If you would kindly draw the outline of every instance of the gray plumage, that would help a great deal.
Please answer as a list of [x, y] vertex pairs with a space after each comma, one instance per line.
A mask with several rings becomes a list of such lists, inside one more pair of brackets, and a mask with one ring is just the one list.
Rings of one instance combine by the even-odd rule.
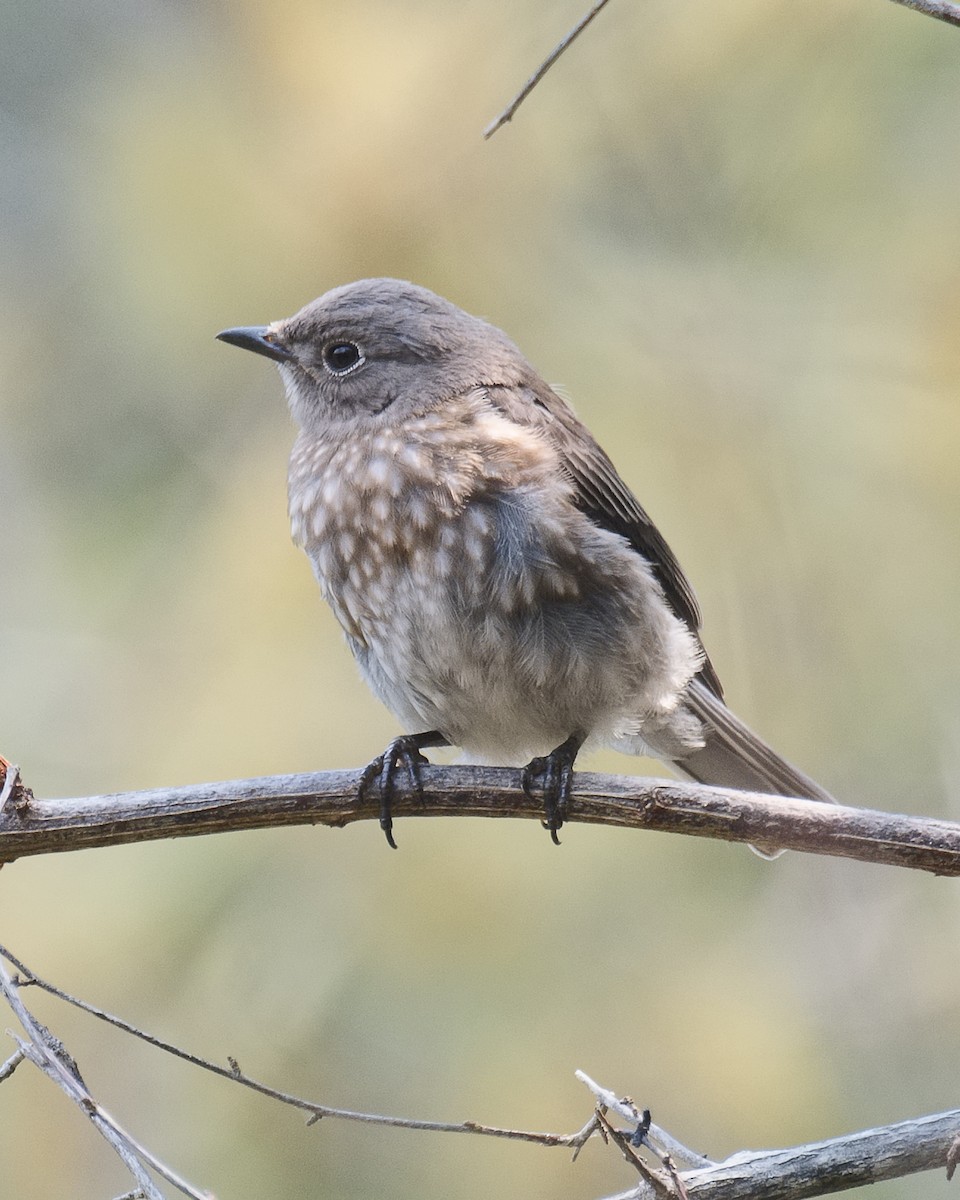
[[716, 673], [699, 638], [700, 615], [694, 593], [665, 541], [590, 433], [501, 331], [421, 287], [392, 279], [372, 279], [334, 289], [289, 318], [269, 326], [225, 331], [222, 338], [276, 359], [299, 431], [290, 460], [289, 499], [293, 538], [304, 550], [368, 683], [409, 733], [436, 729], [475, 760], [520, 764], [571, 737], [635, 754], [651, 754], [701, 782], [825, 800], [830, 795], [772, 751], [726, 708]]

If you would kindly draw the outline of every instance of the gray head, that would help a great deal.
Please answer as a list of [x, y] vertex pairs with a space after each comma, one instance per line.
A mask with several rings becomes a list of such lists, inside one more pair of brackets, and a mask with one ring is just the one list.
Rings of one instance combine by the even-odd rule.
[[515, 385], [531, 377], [532, 369], [517, 348], [501, 331], [424, 288], [405, 281], [383, 278], [357, 281], [329, 291], [291, 317], [266, 326], [228, 329], [216, 335], [219, 339], [264, 355], [278, 364], [294, 416], [303, 428], [316, 432], [337, 423], [353, 424], [358, 420], [390, 420], [399, 407], [405, 415], [437, 407], [450, 398], [479, 386]]

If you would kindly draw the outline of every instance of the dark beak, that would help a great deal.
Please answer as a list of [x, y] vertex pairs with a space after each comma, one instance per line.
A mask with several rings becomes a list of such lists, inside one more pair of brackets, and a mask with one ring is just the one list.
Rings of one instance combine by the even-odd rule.
[[273, 339], [273, 335], [268, 332], [268, 327], [237, 327], [221, 331], [215, 336], [218, 340], [258, 353], [278, 362], [290, 361], [296, 356]]

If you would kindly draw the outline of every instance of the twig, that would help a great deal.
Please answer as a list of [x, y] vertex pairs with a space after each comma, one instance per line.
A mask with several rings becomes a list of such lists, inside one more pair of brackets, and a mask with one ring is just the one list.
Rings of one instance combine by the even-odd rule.
[[620, 1151], [623, 1157], [637, 1172], [658, 1196], [669, 1195], [670, 1189], [664, 1180], [644, 1162], [633, 1146], [630, 1138], [626, 1136], [608, 1120], [602, 1106], [598, 1108], [597, 1119], [603, 1131]]
[[18, 1050], [13, 1054], [0, 1066], [0, 1083], [11, 1077], [16, 1068], [25, 1060], [25, 1056], [22, 1050]]
[[[42, 980], [1, 946], [0, 957], [14, 966], [23, 978], [15, 983], [0, 960], [0, 988], [31, 1040], [16, 1039], [23, 1055], [53, 1077], [93, 1121], [128, 1166], [147, 1200], [163, 1200], [141, 1164], [145, 1164], [196, 1200], [201, 1197], [133, 1139], [94, 1102], [70, 1058], [52, 1036], [29, 1014], [19, 997], [19, 989], [33, 985], [177, 1057], [310, 1114], [310, 1124], [326, 1116], [387, 1126], [444, 1133], [470, 1133], [574, 1149], [574, 1157], [595, 1132], [615, 1141], [624, 1155], [638, 1143], [634, 1128], [640, 1117], [642, 1132], [661, 1146], [640, 1139], [656, 1154], [668, 1173], [669, 1180], [656, 1176], [612, 1200], [660, 1200], [665, 1188], [691, 1200], [794, 1200], [946, 1166], [960, 1126], [960, 1109], [794, 1148], [762, 1152], [746, 1151], [717, 1164], [687, 1149], [647, 1119], [631, 1100], [620, 1098], [579, 1070], [575, 1074], [597, 1097], [597, 1111], [576, 1134], [560, 1135], [502, 1128], [472, 1122], [450, 1123], [391, 1117], [332, 1108], [269, 1087], [245, 1075], [232, 1058], [228, 1068], [192, 1055]], [[631, 1128], [616, 1131], [604, 1115], [607, 1109], [623, 1117]], [[672, 1161], [673, 1154], [697, 1165], [692, 1169], [679, 1173]]]
[[3, 782], [0, 788], [0, 813], [4, 810], [13, 795], [15, 787], [19, 781], [19, 767], [0, 756], [0, 768], [3, 772]]
[[15, 1014], [26, 1034], [26, 1040], [12, 1034], [22, 1056], [34, 1064], [64, 1092], [85, 1114], [125, 1164], [146, 1200], [163, 1200], [162, 1193], [158, 1190], [146, 1168], [151, 1169], [192, 1200], [211, 1200], [209, 1193], [199, 1191], [180, 1177], [126, 1132], [112, 1116], [96, 1102], [84, 1083], [74, 1062], [62, 1045], [28, 1010], [19, 997], [20, 983], [12, 977], [0, 960], [0, 991]]
[[960, 27], [960, 5], [949, 0], [893, 0], [898, 4], [953, 25]]
[[[557, 60], [601, 10], [605, 7], [608, 0], [598, 0], [593, 6], [567, 34], [546, 58], [517, 94], [504, 109], [483, 131], [483, 138], [488, 139], [504, 125], [511, 121], [519, 107]], [[897, 4], [952, 25], [960, 27], [960, 5], [952, 0], [892, 0]]]
[[522, 103], [556, 61], [606, 5], [609, 0], [598, 0], [593, 6], [567, 34], [541, 64], [537, 70], [508, 105], [483, 131], [483, 137], [488, 140], [497, 130], [510, 121]]
[[[519, 107], [557, 60], [605, 6], [608, 0], [598, 0], [593, 6], [567, 34], [542, 63], [521, 89], [505, 108], [483, 131], [483, 138], [488, 139], [504, 125], [511, 121]], [[892, 0], [895, 3], [960, 28], [960, 5], [952, 0]]]
[[[600, 1105], [617, 1113], [627, 1122], [635, 1126], [641, 1121], [641, 1115], [633, 1101], [628, 1098], [619, 1098], [612, 1092], [594, 1081], [584, 1071], [576, 1070], [575, 1077], [592, 1091]], [[686, 1147], [653, 1122], [648, 1122], [646, 1131], [649, 1138], [659, 1142], [664, 1152], [670, 1153], [697, 1167], [708, 1167], [716, 1165], [712, 1160]], [[661, 1152], [658, 1148], [653, 1151], [659, 1155]]]
[[[942, 875], [960, 875], [960, 824], [653, 778], [609, 776], [583, 772], [574, 776], [574, 792], [565, 819], [764, 845], [923, 870]], [[262, 778], [57, 801], [35, 800], [0, 812], [0, 863], [24, 856], [164, 838], [278, 826], [321, 823], [336, 826], [379, 817], [377, 797], [357, 801], [360, 771], [338, 771]], [[423, 796], [399, 786], [392, 803], [393, 816], [473, 816], [526, 818], [539, 822], [542, 812], [537, 800], [525, 795], [516, 769], [472, 766], [442, 767], [423, 767]]]
[[24, 785], [20, 772], [20, 768], [0, 755], [0, 814], [6, 812], [23, 813], [34, 798], [32, 790]]
[[241, 1071], [235, 1059], [229, 1058], [227, 1067], [195, 1055], [140, 1029], [127, 1021], [70, 994], [38, 976], [4, 947], [0, 945], [0, 958], [10, 963], [23, 977], [21, 986], [35, 986], [65, 1002], [163, 1051], [223, 1078], [229, 1079], [262, 1095], [310, 1114], [310, 1124], [326, 1117], [401, 1128], [444, 1133], [466, 1133], [531, 1142], [546, 1146], [565, 1146], [577, 1150], [596, 1128], [592, 1121], [575, 1133], [567, 1135], [518, 1130], [480, 1124], [476, 1122], [449, 1123], [380, 1115], [333, 1107], [290, 1094], [260, 1082]]
[[948, 1182], [952, 1180], [957, 1166], [960, 1161], [960, 1134], [958, 1134], [948, 1149], [946, 1159], [947, 1166], [946, 1175]]
[[[581, 18], [544, 60], [501, 113], [484, 129], [484, 137], [489, 138], [513, 118], [517, 110], [561, 55], [582, 33], [600, 10], [606, 6], [608, 0], [598, 0], [594, 6]], [[950, 0], [893, 0], [894, 4], [898, 4], [951, 25], [960, 25], [960, 5]]]

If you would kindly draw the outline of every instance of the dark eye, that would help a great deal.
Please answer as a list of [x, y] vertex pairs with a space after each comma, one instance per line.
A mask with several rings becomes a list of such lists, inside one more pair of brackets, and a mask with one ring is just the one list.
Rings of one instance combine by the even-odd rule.
[[350, 342], [335, 342], [324, 347], [323, 354], [323, 360], [326, 367], [335, 374], [340, 375], [345, 374], [363, 362], [362, 354], [358, 346]]

